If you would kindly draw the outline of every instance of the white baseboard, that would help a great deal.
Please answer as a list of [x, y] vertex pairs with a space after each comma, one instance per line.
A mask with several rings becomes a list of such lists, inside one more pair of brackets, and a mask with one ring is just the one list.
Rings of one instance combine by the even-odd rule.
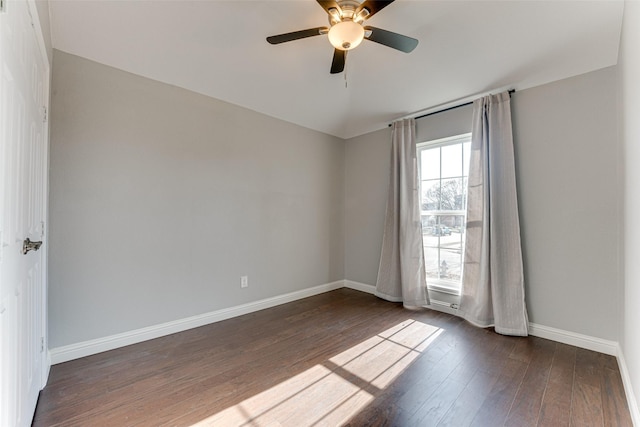
[[[529, 335], [547, 339], [606, 354], [616, 356], [618, 353], [618, 343], [614, 341], [610, 341], [585, 335], [532, 323], [529, 323]], [[350, 280], [344, 280], [344, 286], [348, 288], [372, 294], [375, 294], [376, 290], [375, 286]], [[451, 314], [456, 315], [457, 310], [441, 307], [434, 304], [430, 308]]]
[[[376, 295], [376, 288], [375, 286], [359, 282], [349, 280], [345, 280], [345, 287], [375, 295]], [[427, 306], [429, 308], [433, 310], [444, 312], [448, 314], [457, 315], [457, 309], [453, 309], [443, 304], [434, 303], [434, 304]]]
[[631, 380], [623, 353], [621, 347], [618, 345], [617, 359], [628, 404], [632, 420], [633, 426], [640, 426], [640, 409], [633, 390]]
[[169, 322], [105, 337], [51, 349], [50, 354], [52, 364], [57, 364], [106, 351], [156, 338], [217, 322], [305, 298], [345, 287], [344, 280], [334, 282], [313, 287], [237, 306], [219, 310]]
[[375, 295], [376, 290], [375, 286], [359, 282], [348, 280], [344, 280], [344, 287], [364, 292]]
[[614, 356], [618, 355], [618, 342], [606, 340], [581, 334], [532, 323], [529, 323], [529, 334], [538, 337], [594, 351]]
[[50, 375], [51, 365], [52, 367], [51, 358], [51, 353], [48, 349], [45, 354], [45, 359], [43, 363], [43, 372], [41, 377], [40, 386], [40, 390], [43, 390], [47, 384]]

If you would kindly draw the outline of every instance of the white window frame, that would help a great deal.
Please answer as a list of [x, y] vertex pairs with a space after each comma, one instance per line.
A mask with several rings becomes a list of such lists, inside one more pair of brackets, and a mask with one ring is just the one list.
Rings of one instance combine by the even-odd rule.
[[[463, 224], [466, 224], [466, 205], [464, 210], [422, 210], [422, 181], [420, 153], [422, 149], [429, 149], [469, 142], [471, 141], [471, 132], [459, 135], [427, 141], [416, 144], [417, 149], [418, 165], [419, 169], [418, 172], [420, 187], [420, 211], [421, 217], [428, 216], [463, 215]], [[447, 294], [459, 296], [461, 288], [461, 283], [463, 271], [463, 262], [461, 265], [461, 278], [460, 282], [441, 279], [427, 279], [427, 286], [430, 291], [435, 291]], [[463, 243], [462, 248], [462, 260], [464, 260], [464, 252], [465, 248]], [[463, 176], [468, 176], [468, 171], [463, 171]]]

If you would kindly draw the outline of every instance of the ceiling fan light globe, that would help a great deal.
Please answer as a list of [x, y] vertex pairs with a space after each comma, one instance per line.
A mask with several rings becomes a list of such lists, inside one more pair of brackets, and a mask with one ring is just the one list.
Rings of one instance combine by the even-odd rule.
[[328, 36], [330, 42], [336, 49], [343, 50], [350, 50], [358, 46], [363, 40], [365, 33], [364, 28], [358, 23], [351, 21], [342, 21], [332, 26], [329, 31]]

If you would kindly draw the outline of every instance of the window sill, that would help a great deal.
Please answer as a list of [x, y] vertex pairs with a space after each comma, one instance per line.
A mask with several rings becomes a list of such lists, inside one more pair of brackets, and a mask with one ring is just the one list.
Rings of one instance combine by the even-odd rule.
[[438, 289], [441, 287], [429, 285], [427, 288], [431, 304], [427, 306], [428, 308], [456, 315], [460, 300], [459, 292], [454, 292], [449, 288], [444, 292]]
[[459, 296], [460, 294], [460, 289], [447, 284], [439, 283], [428, 283], [427, 285], [427, 289], [430, 290], [452, 295]]

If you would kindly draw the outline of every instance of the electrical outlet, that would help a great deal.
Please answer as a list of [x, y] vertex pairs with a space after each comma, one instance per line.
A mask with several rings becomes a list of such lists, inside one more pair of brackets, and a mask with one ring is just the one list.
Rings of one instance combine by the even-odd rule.
[[247, 288], [248, 286], [248, 276], [241, 276], [241, 288]]

